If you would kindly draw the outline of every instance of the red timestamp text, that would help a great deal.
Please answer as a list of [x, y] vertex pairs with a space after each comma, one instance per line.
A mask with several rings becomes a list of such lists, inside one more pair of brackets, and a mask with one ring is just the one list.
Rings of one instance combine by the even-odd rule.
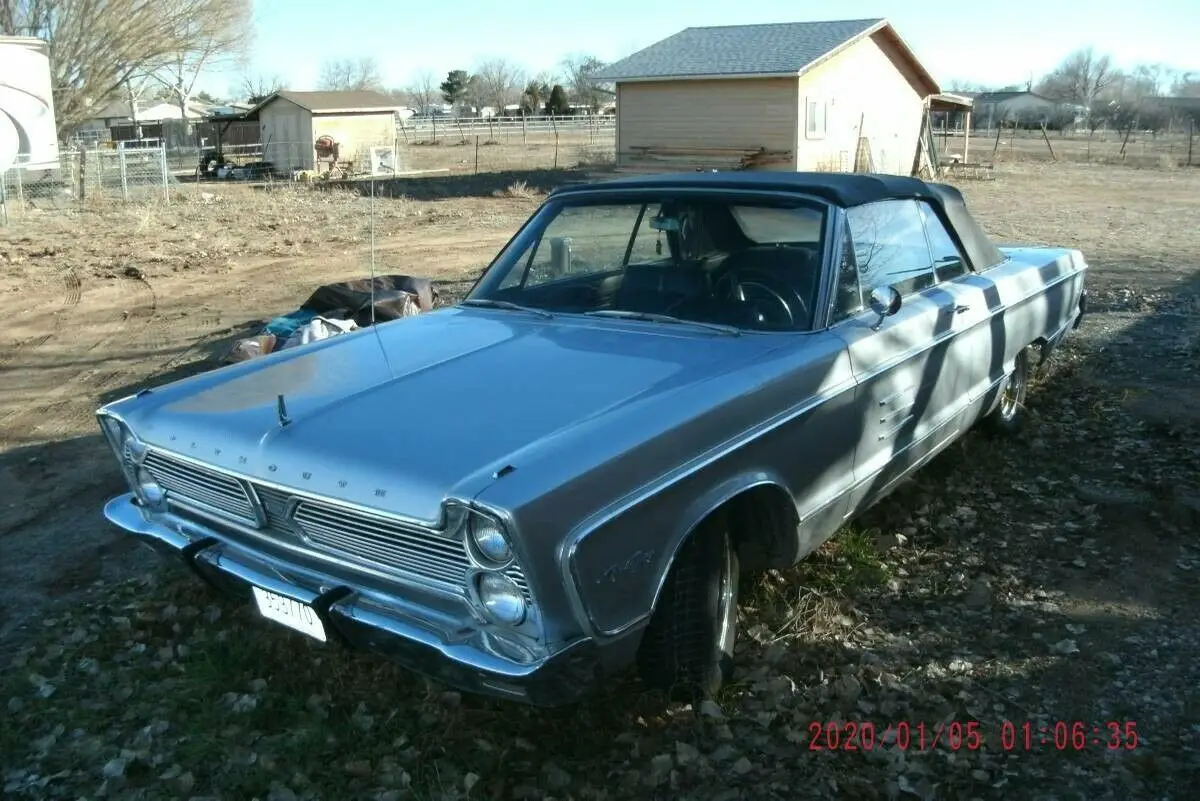
[[953, 750], [976, 750], [983, 746], [983, 732], [979, 721], [929, 723], [901, 721], [878, 724], [868, 721], [852, 721], [814, 721], [808, 725], [808, 743], [810, 751], [872, 751], [878, 748], [893, 747], [903, 750], [923, 751], [943, 747]]
[[1136, 749], [1139, 743], [1136, 721], [1108, 721], [1096, 722], [1060, 720], [1048, 723], [1002, 721], [999, 732], [999, 744], [1003, 751], [1030, 751], [1041, 750], [1080, 751], [1095, 749], [1114, 751]]
[[1077, 751], [1090, 750], [1134, 750], [1139, 744], [1136, 721], [1113, 721], [1091, 722], [1082, 721], [1024, 722], [1005, 720], [994, 726], [987, 726], [976, 720], [929, 723], [913, 721], [874, 722], [849, 720], [845, 721], [814, 721], [808, 725], [808, 747], [810, 751], [870, 751], [887, 747], [901, 750], [929, 751], [939, 748], [952, 751], [973, 751], [985, 748], [1014, 752], [1031, 752], [1039, 750]]

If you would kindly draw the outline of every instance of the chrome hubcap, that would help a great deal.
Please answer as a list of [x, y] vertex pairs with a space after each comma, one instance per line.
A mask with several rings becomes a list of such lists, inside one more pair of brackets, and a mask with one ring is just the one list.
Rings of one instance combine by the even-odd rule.
[[1020, 392], [1022, 385], [1022, 381], [1017, 370], [1015, 370], [1009, 378], [1002, 393], [1000, 401], [1000, 410], [1001, 416], [1005, 419], [1010, 419], [1015, 415], [1020, 398]]

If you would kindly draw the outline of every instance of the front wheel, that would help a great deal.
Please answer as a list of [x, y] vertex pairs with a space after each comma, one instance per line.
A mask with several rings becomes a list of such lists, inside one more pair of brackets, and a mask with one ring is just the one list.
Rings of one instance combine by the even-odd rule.
[[1013, 369], [1006, 378], [1001, 387], [1001, 393], [995, 408], [984, 419], [985, 426], [994, 433], [1009, 433], [1018, 429], [1024, 421], [1026, 399], [1030, 374], [1029, 349], [1025, 348], [1016, 355]]
[[737, 608], [739, 568], [737, 554], [724, 521], [711, 520], [703, 523], [681, 547], [677, 553], [641, 643], [637, 659], [639, 674], [648, 685], [689, 700], [712, 695], [731, 677], [737, 629]]

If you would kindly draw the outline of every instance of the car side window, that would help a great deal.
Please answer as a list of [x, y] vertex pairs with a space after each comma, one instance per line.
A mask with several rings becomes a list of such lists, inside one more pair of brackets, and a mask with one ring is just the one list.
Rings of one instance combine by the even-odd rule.
[[919, 292], [933, 285], [936, 281], [931, 255], [920, 210], [915, 200], [886, 200], [849, 208], [847, 215], [861, 285], [865, 294], [877, 288], [891, 285], [903, 296]]
[[858, 272], [850, 229], [846, 227], [843, 234], [843, 247], [837, 277], [837, 282], [831, 323], [835, 323], [855, 315], [864, 308]]
[[926, 201], [918, 201], [918, 207], [923, 219], [932, 255], [937, 278], [940, 282], [951, 280], [969, 272], [967, 263], [957, 245], [932, 207]]

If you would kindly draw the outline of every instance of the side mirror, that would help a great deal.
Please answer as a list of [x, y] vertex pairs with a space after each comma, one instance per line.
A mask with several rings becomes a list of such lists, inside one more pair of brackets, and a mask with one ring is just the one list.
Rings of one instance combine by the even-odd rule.
[[572, 258], [572, 239], [568, 237], [552, 237], [550, 241], [550, 269], [553, 277], [561, 277], [571, 272]]
[[869, 298], [869, 304], [872, 311], [879, 315], [879, 319], [873, 327], [876, 331], [881, 326], [885, 318], [895, 314], [901, 309], [902, 299], [900, 294], [893, 286], [881, 286], [872, 289]]

